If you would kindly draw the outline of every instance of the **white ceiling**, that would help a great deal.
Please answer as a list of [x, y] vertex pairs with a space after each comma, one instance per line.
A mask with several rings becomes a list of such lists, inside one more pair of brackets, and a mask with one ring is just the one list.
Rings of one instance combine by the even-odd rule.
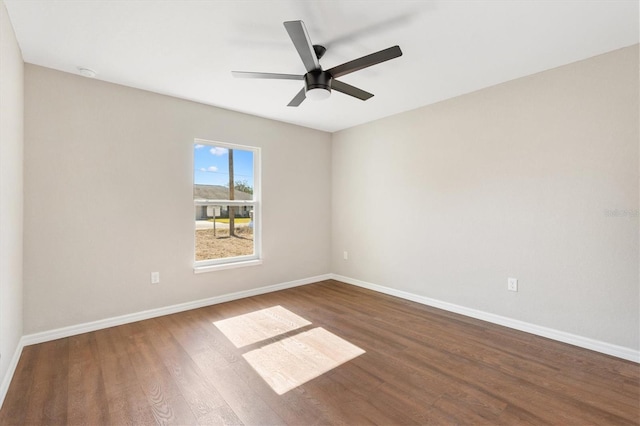
[[[639, 39], [639, 8], [637, 0], [440, 1], [359, 0], [207, 1], [4, 0], [26, 62], [73, 73], [81, 66], [95, 69], [98, 79], [331, 132], [346, 128], [637, 43]], [[365, 102], [334, 92], [328, 100], [314, 102], [307, 99], [298, 109], [285, 106], [302, 87], [301, 81], [233, 79], [231, 70], [303, 74], [304, 67], [282, 24], [286, 20], [304, 20], [313, 43], [325, 45], [328, 50], [321, 63], [325, 69], [397, 44], [405, 52], [402, 57], [344, 76], [340, 80], [375, 94], [373, 98]]]

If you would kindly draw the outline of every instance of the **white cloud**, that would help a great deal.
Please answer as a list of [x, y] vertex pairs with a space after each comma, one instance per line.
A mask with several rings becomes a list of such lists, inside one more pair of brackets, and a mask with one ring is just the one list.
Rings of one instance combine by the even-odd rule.
[[196, 144], [194, 148], [196, 149], [200, 149], [204, 147], [205, 145], [200, 144]]
[[217, 147], [212, 147], [210, 151], [212, 155], [219, 156], [221, 156], [227, 154], [228, 150], [227, 148]]
[[205, 172], [217, 172], [218, 170], [219, 169], [215, 166], [211, 166], [207, 168], [200, 168], [200, 171]]

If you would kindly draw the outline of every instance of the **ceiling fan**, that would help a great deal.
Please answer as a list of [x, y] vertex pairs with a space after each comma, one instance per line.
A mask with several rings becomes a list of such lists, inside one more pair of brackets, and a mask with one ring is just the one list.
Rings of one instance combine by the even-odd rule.
[[328, 70], [323, 70], [319, 62], [327, 49], [320, 45], [313, 45], [302, 20], [284, 22], [285, 27], [307, 71], [305, 75], [252, 72], [232, 71], [233, 77], [246, 78], [296, 80], [304, 80], [304, 86], [287, 105], [296, 108], [307, 98], [314, 100], [319, 100], [329, 98], [332, 89], [365, 101], [374, 95], [372, 94], [340, 81], [335, 78], [402, 56], [402, 52], [398, 45], [359, 58], [334, 67]]

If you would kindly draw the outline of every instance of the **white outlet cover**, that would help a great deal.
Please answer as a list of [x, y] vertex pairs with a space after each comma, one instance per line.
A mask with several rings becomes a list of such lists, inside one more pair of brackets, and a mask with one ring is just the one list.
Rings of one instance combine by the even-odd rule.
[[518, 291], [518, 280], [515, 278], [508, 278], [508, 290], [513, 291]]

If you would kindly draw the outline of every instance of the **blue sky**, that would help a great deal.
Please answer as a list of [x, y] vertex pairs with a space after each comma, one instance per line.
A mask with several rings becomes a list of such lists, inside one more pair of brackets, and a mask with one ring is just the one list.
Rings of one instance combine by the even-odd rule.
[[[224, 185], [228, 185], [229, 181], [228, 170], [228, 149], [214, 145], [194, 144], [194, 184]], [[247, 181], [249, 186], [253, 187], [253, 152], [244, 150], [234, 149], [234, 179], [236, 182], [241, 181]]]

